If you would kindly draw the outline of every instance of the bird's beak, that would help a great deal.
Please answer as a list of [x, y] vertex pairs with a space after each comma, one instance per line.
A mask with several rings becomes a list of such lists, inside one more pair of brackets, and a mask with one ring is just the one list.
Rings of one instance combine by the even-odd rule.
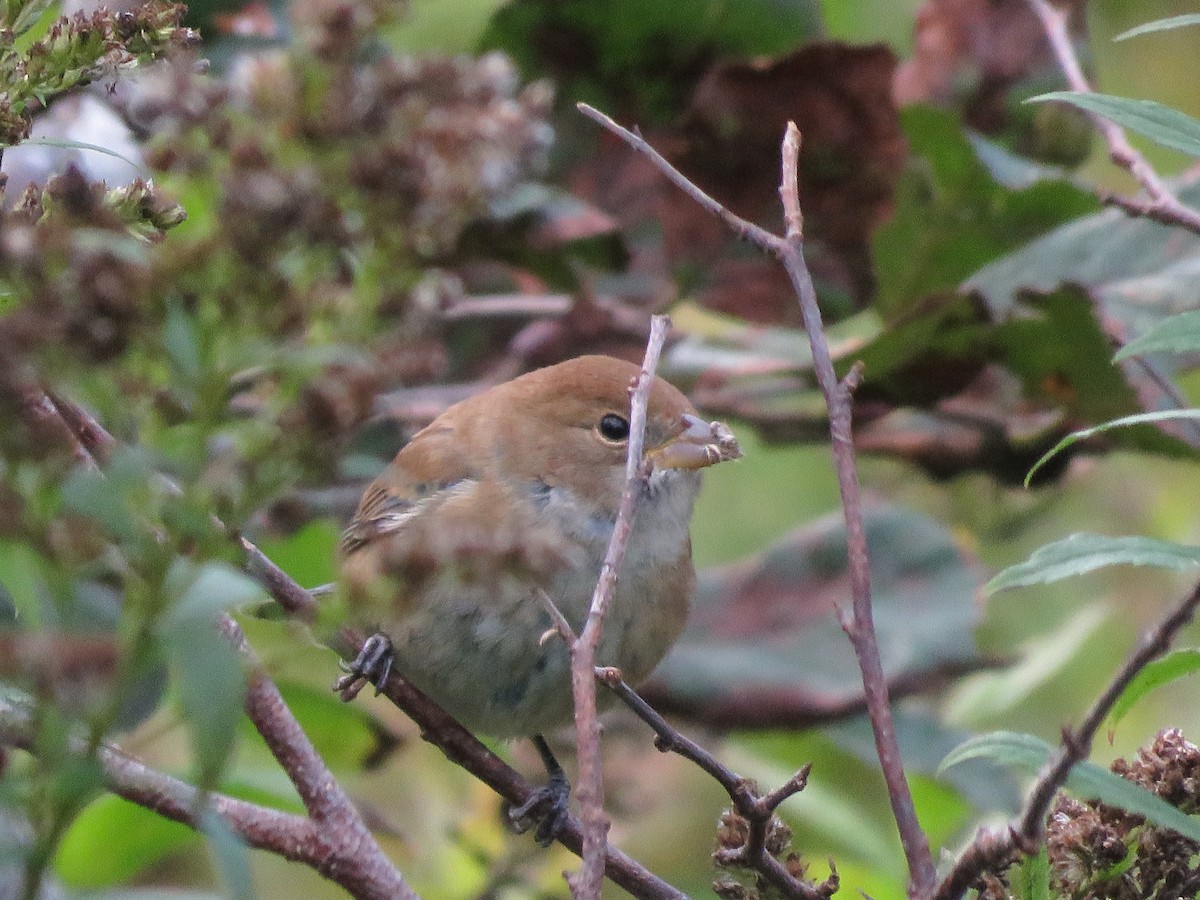
[[647, 451], [646, 456], [656, 468], [697, 469], [742, 457], [742, 452], [736, 438], [728, 427], [719, 422], [706, 423], [697, 416], [686, 413], [683, 417], [686, 427], [681, 433], [666, 443]]

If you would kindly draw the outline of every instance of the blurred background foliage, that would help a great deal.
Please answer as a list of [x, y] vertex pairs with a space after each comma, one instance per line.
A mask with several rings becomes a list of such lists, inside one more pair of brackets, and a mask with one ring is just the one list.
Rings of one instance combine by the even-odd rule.
[[[662, 371], [739, 432], [747, 459], [709, 473], [693, 526], [702, 590], [689, 632], [646, 691], [739, 771], [773, 787], [812, 760], [810, 786], [782, 809], [818, 879], [832, 856], [848, 893], [903, 897], [904, 867], [866, 724], [852, 715], [857, 677], [831, 608], [848, 601], [836, 490], [804, 335], [785, 279], [573, 111], [581, 99], [630, 124], [736, 212], [775, 227], [779, 137], [789, 117], [805, 132], [801, 179], [810, 260], [839, 364], [868, 363], [855, 404], [885, 663], [905, 694], [897, 713], [920, 814], [936, 848], [960, 847], [977, 823], [1014, 810], [1020, 785], [995, 768], [963, 766], [937, 778], [937, 762], [968, 733], [1005, 727], [1054, 740], [1098, 692], [1136, 635], [1188, 582], [1143, 570], [1118, 570], [983, 599], [985, 575], [1074, 530], [1197, 541], [1195, 430], [1128, 429], [1064, 454], [1030, 491], [1019, 486], [1030, 465], [1069, 430], [1171, 402], [1162, 385], [1172, 377], [1195, 399], [1188, 358], [1111, 365], [1112, 349], [1172, 313], [1197, 308], [1200, 239], [1100, 208], [1093, 189], [1133, 190], [1073, 110], [1019, 101], [1062, 84], [1023, 3], [856, 0], [512, 0], [195, 2], [185, 14], [159, 4], [137, 13], [137, 52], [113, 57], [131, 22], [97, 13], [75, 38], [54, 29], [59, 5], [9, 3], [0, 300], [0, 693], [35, 710], [37, 755], [0, 751], [0, 897], [38, 879], [45, 895], [149, 896], [170, 885], [207, 897], [237, 890], [222, 856], [191, 831], [103, 793], [89, 747], [108, 739], [159, 768], [255, 801], [296, 810], [296, 795], [239, 709], [240, 667], [205, 625], [213, 609], [233, 608], [300, 721], [424, 897], [562, 895], [567, 856], [505, 833], [494, 796], [427, 746], [394, 708], [369, 698], [345, 707], [329, 692], [337, 658], [306, 630], [272, 615], [212, 517], [249, 536], [305, 586], [332, 581], [337, 531], [363, 484], [413, 431], [471, 389], [586, 351], [640, 358], [649, 313], [670, 310], [677, 328]], [[713, 823], [726, 802], [717, 786], [689, 765], [653, 752], [645, 729], [616, 715], [608, 727], [606, 784], [615, 840], [665, 879], [698, 896], [711, 891]], [[1098, 0], [1076, 10], [1078, 47], [1105, 92], [1154, 99], [1197, 115], [1194, 28], [1115, 44], [1109, 38], [1137, 23], [1197, 8], [1179, 0]], [[1200, 717], [1185, 679], [1130, 711], [1095, 757], [1129, 755], [1168, 723], [1194, 736]], [[60, 396], [87, 408], [125, 447], [92, 473], [38, 408]], [[342, 892], [307, 869], [252, 853], [254, 895], [334, 897]], [[1134, 139], [1165, 175], [1180, 175], [1186, 157]], [[535, 773], [528, 747], [496, 748]], [[38, 84], [29, 59], [55, 70]], [[1194, 172], [1180, 187], [1195, 204]]]

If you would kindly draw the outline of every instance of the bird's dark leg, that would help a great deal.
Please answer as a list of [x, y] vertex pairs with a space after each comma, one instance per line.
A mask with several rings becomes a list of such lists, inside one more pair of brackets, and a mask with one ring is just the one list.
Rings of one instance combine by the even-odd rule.
[[334, 690], [340, 694], [342, 700], [348, 702], [354, 699], [367, 682], [375, 687], [377, 695], [382, 691], [392, 671], [394, 662], [394, 651], [390, 639], [382, 633], [376, 633], [365, 641], [360, 652], [351, 663], [341, 662], [340, 666], [344, 673], [335, 683]]
[[508, 812], [510, 820], [518, 832], [525, 832], [533, 821], [538, 822], [534, 838], [541, 847], [549, 846], [566, 825], [568, 819], [570, 786], [564, 771], [542, 735], [534, 735], [532, 740], [548, 772], [548, 780], [546, 784], [534, 791], [524, 803]]

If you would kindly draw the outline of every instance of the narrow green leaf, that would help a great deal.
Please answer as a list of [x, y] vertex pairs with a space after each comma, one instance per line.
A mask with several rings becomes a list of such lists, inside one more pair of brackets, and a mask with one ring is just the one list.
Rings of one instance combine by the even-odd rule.
[[1050, 869], [1047, 848], [1043, 845], [1037, 854], [1026, 857], [1014, 865], [1010, 871], [1009, 879], [1016, 900], [1050, 900]]
[[1066, 102], [1086, 111], [1099, 115], [1123, 127], [1139, 133], [1164, 146], [1195, 156], [1200, 156], [1200, 121], [1180, 111], [1152, 101], [1094, 93], [1056, 91], [1030, 98], [1024, 102], [1037, 102], [1055, 100]]
[[1158, 352], [1173, 353], [1184, 353], [1200, 351], [1200, 310], [1193, 310], [1163, 319], [1141, 336], [1122, 347], [1113, 357], [1114, 363], [1135, 356]]
[[229, 827], [225, 821], [211, 809], [206, 809], [201, 816], [200, 826], [208, 841], [209, 847], [226, 888], [225, 895], [233, 900], [256, 900], [246, 844]]
[[168, 306], [163, 335], [163, 346], [179, 374], [189, 386], [197, 384], [200, 378], [202, 364], [199, 338], [193, 317], [186, 312], [178, 302], [171, 302]]
[[162, 637], [183, 712], [183, 717], [189, 728], [197, 770], [197, 780], [203, 788], [217, 784], [233, 749], [243, 706], [246, 680], [240, 659], [234, 649], [215, 629], [210, 621], [185, 620], [164, 631]]
[[43, 146], [60, 149], [81, 150], [100, 153], [117, 159], [128, 164], [141, 175], [148, 178], [151, 173], [143, 164], [109, 148], [96, 144], [71, 139], [40, 137], [28, 137], [15, 146]]
[[1192, 25], [1200, 25], [1200, 14], [1192, 14], [1181, 15], [1148, 22], [1125, 31], [1113, 38], [1114, 41], [1120, 41], [1145, 34], [1169, 30]]
[[1026, 561], [1006, 568], [989, 581], [985, 588], [988, 593], [995, 593], [1006, 589], [1053, 582], [1113, 565], [1132, 565], [1184, 570], [1200, 567], [1200, 547], [1178, 544], [1140, 536], [1109, 536], [1079, 532], [1039, 548]]
[[15, 14], [9, 26], [15, 36], [19, 36], [34, 26], [55, 0], [26, 0], [26, 2], [8, 4], [10, 15], [15, 10]]
[[[1066, 783], [1067, 790], [1085, 799], [1094, 799], [1144, 817], [1153, 824], [1170, 829], [1192, 840], [1200, 841], [1200, 819], [1189, 816], [1139, 785], [1085, 759], [1073, 767]], [[1031, 773], [1037, 773], [1050, 758], [1055, 749], [1037, 736], [1011, 732], [993, 732], [970, 739], [949, 753], [939, 768], [939, 772], [967, 760], [982, 759]]]
[[1025, 486], [1028, 487], [1034, 475], [1051, 459], [1067, 447], [1100, 433], [1117, 428], [1175, 420], [1187, 420], [1200, 421], [1200, 409], [1186, 409], [1182, 410], [1170, 410], [1136, 414], [1112, 420], [1093, 427], [1073, 432], [1065, 437], [1034, 464], [1025, 478]]
[[1160, 687], [1200, 671], [1200, 649], [1187, 649], [1176, 651], [1145, 666], [1126, 687], [1110, 712], [1108, 719], [1110, 727], [1114, 728], [1131, 708], [1145, 695]]

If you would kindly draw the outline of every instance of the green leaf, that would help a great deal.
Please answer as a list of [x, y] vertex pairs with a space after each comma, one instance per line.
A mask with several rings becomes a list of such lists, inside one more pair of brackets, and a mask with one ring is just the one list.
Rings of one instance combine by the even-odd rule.
[[1036, 584], [1044, 584], [1087, 573], [1110, 565], [1133, 565], [1185, 570], [1200, 566], [1200, 547], [1172, 543], [1141, 536], [1114, 537], [1087, 533], [1078, 533], [1039, 548], [1028, 560], [1005, 569], [987, 583], [985, 590], [989, 593]]
[[1037, 461], [1026, 476], [1025, 483], [1027, 487], [1036, 472], [1051, 459], [1066, 448], [1080, 441], [1113, 429], [1155, 423], [1165, 421], [1181, 420], [1200, 421], [1200, 410], [1193, 409], [1169, 410], [1137, 414], [1123, 417], [1069, 434]]
[[1115, 123], [1145, 136], [1164, 146], [1195, 156], [1200, 156], [1200, 121], [1180, 111], [1152, 101], [1101, 94], [1064, 91], [1056, 91], [1034, 97], [1024, 102], [1037, 102], [1055, 100], [1066, 102], [1086, 111], [1099, 115]]
[[227, 564], [219, 562], [207, 562], [197, 567], [188, 560], [179, 557], [172, 566], [167, 578], [168, 590], [174, 598], [171, 606], [160, 624], [165, 629], [196, 622], [210, 624], [216, 613], [247, 605], [262, 598], [264, 594], [263, 588], [247, 575]]
[[1050, 900], [1050, 869], [1047, 848], [1043, 845], [1036, 854], [1024, 858], [1010, 868], [1009, 879], [1016, 900]]
[[1160, 687], [1200, 671], [1200, 650], [1196, 649], [1177, 650], [1162, 658], [1152, 661], [1143, 668], [1126, 687], [1110, 711], [1108, 718], [1110, 727], [1114, 728], [1131, 708], [1145, 695]]
[[158, 630], [174, 680], [185, 720], [190, 730], [199, 782], [202, 786], [213, 786], [219, 778], [232, 751], [243, 706], [246, 679], [240, 657], [228, 641], [217, 632], [213, 616], [218, 612], [260, 597], [262, 588], [242, 573], [223, 563], [209, 562], [197, 567], [185, 560], [176, 560], [167, 578], [167, 589], [174, 598], [171, 607], [158, 623]]
[[198, 836], [187, 826], [165, 818], [143, 807], [111, 794], [105, 794], [88, 805], [75, 819], [61, 841], [55, 860], [56, 873], [68, 887], [80, 889], [103, 889], [123, 883], [172, 852], [198, 841]]
[[[1066, 783], [1067, 790], [1085, 799], [1094, 799], [1144, 817], [1154, 824], [1174, 831], [1194, 841], [1200, 841], [1200, 819], [1189, 816], [1139, 785], [1085, 759], [1073, 767]], [[1036, 736], [1011, 732], [995, 732], [970, 739], [947, 755], [940, 768], [944, 770], [967, 760], [984, 759], [1031, 773], [1037, 773], [1049, 760], [1056, 749]]]
[[195, 385], [199, 382], [201, 373], [201, 363], [200, 344], [195, 322], [193, 317], [184, 311], [179, 303], [171, 302], [168, 306], [163, 335], [163, 345], [178, 374], [190, 385]]
[[226, 822], [211, 809], [205, 809], [201, 815], [200, 827], [208, 840], [209, 847], [226, 888], [225, 895], [233, 900], [255, 900], [255, 896], [247, 849], [242, 839], [231, 830]]
[[303, 586], [313, 587], [334, 581], [337, 574], [336, 563], [338, 543], [341, 529], [333, 518], [314, 520], [292, 534], [281, 537], [265, 536], [259, 543], [259, 547], [267, 556]]
[[1153, 326], [1149, 331], [1122, 347], [1112, 358], [1116, 362], [1135, 356], [1158, 352], [1175, 353], [1186, 353], [1200, 351], [1200, 310], [1193, 310], [1166, 318]]
[[210, 787], [217, 783], [232, 752], [243, 707], [246, 681], [240, 658], [234, 649], [216, 630], [212, 623], [191, 621], [179, 624], [163, 633], [162, 639], [182, 709], [183, 717], [190, 731], [197, 770], [197, 781], [201, 786]]
[[39, 596], [44, 586], [43, 574], [45, 561], [27, 544], [0, 541], [0, 593], [4, 594], [8, 602], [0, 602], [4, 610], [0, 615], [0, 628], [15, 625], [28, 629], [38, 629], [42, 624], [42, 614]]
[[1200, 14], [1193, 13], [1180, 15], [1163, 19], [1148, 22], [1125, 31], [1113, 38], [1114, 41], [1121, 41], [1137, 36], [1194, 25], [1200, 25]]
[[19, 36], [35, 25], [55, 0], [21, 0], [21, 2], [8, 2], [7, 7], [5, 18], [9, 21], [9, 26], [14, 36]]
[[958, 114], [914, 105], [901, 110], [901, 123], [910, 146], [910, 162], [896, 189], [895, 212], [873, 237], [873, 252], [880, 281], [874, 308], [890, 322], [932, 293], [955, 289], [964, 279], [1001, 255], [1025, 247], [1032, 239], [1099, 208], [1095, 197], [1065, 179], [1054, 180], [1044, 168], [1043, 177], [1015, 190], [1001, 184], [974, 147], [964, 132]]
[[44, 146], [61, 149], [90, 151], [100, 153], [115, 158], [128, 164], [143, 177], [149, 178], [151, 174], [149, 170], [139, 162], [107, 147], [99, 145], [71, 139], [42, 137], [28, 137], [15, 146]]

